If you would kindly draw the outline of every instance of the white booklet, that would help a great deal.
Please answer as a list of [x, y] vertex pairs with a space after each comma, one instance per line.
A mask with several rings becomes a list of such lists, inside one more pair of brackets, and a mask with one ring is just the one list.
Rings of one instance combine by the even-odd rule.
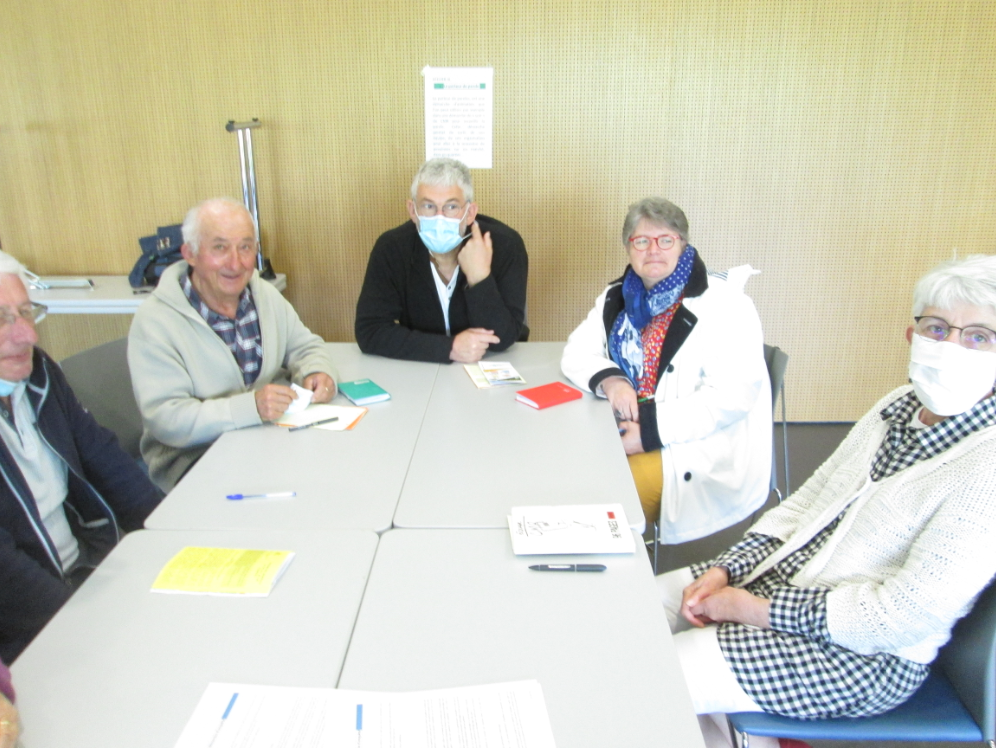
[[209, 683], [175, 746], [205, 748], [249, 747], [254, 748], [279, 747], [340, 749], [355, 748], [548, 748], [555, 744], [541, 687], [535, 679], [461, 688], [406, 692], [385, 692], [323, 688], [303, 688], [237, 684]]
[[592, 505], [544, 506], [513, 507], [508, 519], [513, 551], [517, 555], [634, 553], [635, 543], [621, 504], [597, 504]]

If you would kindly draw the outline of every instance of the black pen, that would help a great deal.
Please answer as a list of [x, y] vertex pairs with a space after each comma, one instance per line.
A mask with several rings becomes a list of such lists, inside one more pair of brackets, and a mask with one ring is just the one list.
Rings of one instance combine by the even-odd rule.
[[299, 426], [295, 426], [288, 429], [291, 432], [296, 431], [316, 426], [338, 421], [339, 420], [338, 416], [329, 418], [317, 421]]
[[549, 571], [558, 572], [562, 571], [575, 572], [600, 572], [606, 570], [606, 566], [602, 564], [538, 564], [529, 566], [530, 570], [541, 571]]

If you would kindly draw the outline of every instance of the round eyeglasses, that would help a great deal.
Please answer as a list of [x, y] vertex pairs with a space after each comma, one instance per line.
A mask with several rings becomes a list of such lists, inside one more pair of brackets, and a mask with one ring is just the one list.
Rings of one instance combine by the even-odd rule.
[[0, 306], [0, 328], [6, 328], [15, 324], [18, 319], [22, 318], [32, 326], [44, 319], [48, 311], [48, 307], [42, 304], [35, 303], [24, 306], [15, 311]]
[[941, 318], [926, 316], [914, 317], [916, 333], [931, 340], [940, 341], [947, 340], [952, 329], [960, 331], [960, 345], [968, 349], [990, 351], [996, 350], [996, 332], [985, 327], [975, 325], [963, 328], [953, 326]]
[[633, 236], [627, 240], [632, 244], [633, 248], [641, 252], [648, 250], [655, 241], [658, 248], [662, 250], [671, 250], [680, 239], [671, 235], [661, 235], [654, 238], [647, 236]]
[[440, 210], [432, 201], [422, 201], [417, 204], [417, 214], [424, 217], [433, 217], [440, 213], [445, 217], [451, 219], [463, 218], [464, 212], [464, 204], [454, 201], [444, 203]]

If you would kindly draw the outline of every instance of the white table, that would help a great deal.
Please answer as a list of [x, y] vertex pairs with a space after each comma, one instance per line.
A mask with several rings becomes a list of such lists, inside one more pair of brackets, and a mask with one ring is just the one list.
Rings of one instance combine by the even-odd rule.
[[[12, 666], [22, 723], [24, 746], [67, 747], [170, 747], [175, 743], [207, 684], [212, 681], [323, 687], [335, 687], [378, 541], [372, 532], [171, 532], [139, 531], [126, 537]], [[161, 567], [185, 545], [294, 550], [297, 555], [268, 598], [248, 598], [152, 594], [149, 589]]]
[[[362, 529], [380, 531], [390, 528], [410, 458], [417, 439], [437, 369], [435, 364], [391, 360], [362, 354], [352, 342], [327, 344], [342, 381], [369, 377], [393, 396], [390, 401], [374, 404], [354, 429], [347, 431], [308, 430], [291, 432], [287, 429], [269, 425], [229, 432], [221, 436], [145, 522], [148, 529]], [[226, 494], [296, 491], [295, 499], [227, 501]], [[336, 397], [333, 404], [350, 404], [342, 395]]]
[[[702, 746], [702, 738], [682, 676], [650, 566], [639, 542], [635, 556], [514, 557], [507, 530], [399, 530], [395, 529], [382, 535], [339, 684], [341, 688], [395, 691], [438, 688], [536, 678], [542, 687], [558, 747], [613, 747]], [[529, 563], [582, 560], [605, 563], [609, 568], [604, 573], [545, 573], [528, 570]]]
[[[72, 288], [38, 289], [29, 289], [29, 296], [32, 301], [48, 306], [49, 314], [134, 314], [141, 303], [148, 299], [148, 290], [136, 291], [130, 286], [127, 275], [115, 275], [113, 276], [92, 276], [84, 277], [93, 283], [93, 289]], [[271, 282], [281, 292], [287, 288], [286, 275], [281, 273]], [[54, 276], [45, 276], [43, 280], [65, 278]]]
[[609, 402], [585, 393], [581, 399], [539, 411], [516, 401], [516, 390], [557, 381], [569, 383], [558, 368], [564, 343], [518, 343], [505, 352], [492, 355], [488, 359], [510, 361], [528, 383], [525, 387], [506, 386], [489, 389], [477, 389], [461, 365], [440, 366], [394, 520], [398, 528], [507, 528], [506, 516], [511, 506], [607, 503], [622, 503], [631, 527], [641, 533], [646, 524]]

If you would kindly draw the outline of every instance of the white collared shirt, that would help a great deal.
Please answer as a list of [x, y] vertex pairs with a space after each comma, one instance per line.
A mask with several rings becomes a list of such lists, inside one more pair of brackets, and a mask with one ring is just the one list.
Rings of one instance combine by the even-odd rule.
[[14, 426], [5, 417], [0, 417], [0, 436], [10, 451], [31, 491], [40, 517], [50, 538], [56, 547], [64, 570], [68, 572], [79, 558], [79, 545], [70, 528], [64, 508], [64, 502], [68, 493], [68, 468], [65, 462], [51, 449], [38, 430], [35, 413], [26, 394], [26, 382], [19, 382], [11, 396], [14, 420]]
[[431, 260], [429, 261], [443, 314], [447, 337], [450, 335], [449, 306], [452, 295], [455, 289], [457, 280], [459, 273], [459, 267], [455, 268], [450, 280], [448, 284], [444, 283], [435, 264]]

